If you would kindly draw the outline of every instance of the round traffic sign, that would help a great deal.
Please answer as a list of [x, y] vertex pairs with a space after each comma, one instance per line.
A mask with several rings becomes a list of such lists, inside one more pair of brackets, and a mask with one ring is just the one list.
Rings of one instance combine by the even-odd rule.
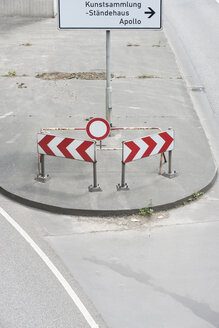
[[102, 140], [108, 137], [108, 136], [110, 132], [110, 126], [108, 122], [104, 119], [100, 118], [95, 118], [88, 122], [88, 123], [86, 127], [86, 131], [89, 137], [96, 140]]

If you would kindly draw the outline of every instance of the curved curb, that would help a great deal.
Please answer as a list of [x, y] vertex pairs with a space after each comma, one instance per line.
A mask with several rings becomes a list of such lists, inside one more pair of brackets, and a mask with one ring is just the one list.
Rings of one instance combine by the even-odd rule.
[[[139, 213], [139, 209], [129, 209], [107, 210], [91, 210], [77, 209], [65, 208], [46, 204], [33, 201], [12, 193], [1, 187], [0, 188], [0, 193], [5, 196], [17, 202], [26, 206], [53, 213], [67, 215], [89, 216], [92, 217], [96, 216], [101, 217], [119, 216], [130, 215]], [[185, 202], [195, 194], [193, 193], [181, 199], [168, 203], [162, 205], [152, 206], [151, 207], [155, 212], [164, 211], [181, 206]], [[205, 193], [212, 187], [215, 182], [217, 178], [218, 171], [217, 167], [213, 178], [205, 187], [201, 189], [195, 192], [201, 192]]]

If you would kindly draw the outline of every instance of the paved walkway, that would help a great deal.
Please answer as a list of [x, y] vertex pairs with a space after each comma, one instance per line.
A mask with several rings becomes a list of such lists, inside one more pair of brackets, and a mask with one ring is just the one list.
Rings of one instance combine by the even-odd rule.
[[[1, 18], [0, 41], [2, 60], [0, 64], [0, 95], [3, 103], [0, 109], [1, 140], [0, 187], [2, 192], [26, 204], [62, 213], [97, 215], [127, 213], [134, 212], [141, 208], [151, 205], [155, 208], [166, 208], [181, 203], [194, 193], [210, 187], [216, 175], [216, 167], [204, 133], [186, 90], [185, 83], [177, 67], [176, 60], [162, 31], [112, 31], [111, 41], [112, 47], [112, 61], [113, 115], [112, 121], [114, 126], [155, 126], [165, 130], [171, 126], [176, 132], [176, 144], [173, 153], [173, 168], [180, 174], [172, 180], [158, 174], [159, 164], [159, 155], [127, 164], [126, 177], [130, 190], [117, 192], [116, 185], [121, 181], [121, 151], [98, 151], [98, 161], [97, 166], [98, 182], [104, 191], [97, 193], [88, 193], [88, 187], [93, 181], [93, 171], [92, 164], [83, 162], [51, 157], [46, 158], [46, 171], [52, 178], [44, 184], [36, 181], [37, 167], [36, 135], [41, 129], [47, 127], [85, 127], [90, 117], [105, 117], [105, 80], [72, 79], [48, 80], [36, 77], [37, 74], [59, 72], [72, 73], [85, 72], [100, 73], [105, 70], [105, 31], [58, 31], [55, 19]], [[108, 147], [121, 147], [121, 142], [145, 136], [155, 132], [129, 131], [116, 131], [103, 143]], [[63, 132], [56, 133], [63, 136], [89, 140], [85, 132]]]

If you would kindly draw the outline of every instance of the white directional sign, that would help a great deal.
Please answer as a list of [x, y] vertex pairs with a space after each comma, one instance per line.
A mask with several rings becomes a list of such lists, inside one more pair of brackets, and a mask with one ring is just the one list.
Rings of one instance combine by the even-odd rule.
[[162, 0], [135, 0], [137, 1], [129, 0], [130, 1], [122, 0], [90, 0], [59, 0], [59, 28], [62, 29], [162, 29]]

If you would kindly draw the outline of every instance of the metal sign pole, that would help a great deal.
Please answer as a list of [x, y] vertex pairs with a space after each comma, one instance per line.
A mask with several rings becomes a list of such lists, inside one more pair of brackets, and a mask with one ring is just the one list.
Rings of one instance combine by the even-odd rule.
[[111, 119], [112, 111], [112, 88], [110, 83], [111, 79], [111, 67], [110, 48], [110, 30], [106, 30], [106, 119], [109, 123], [111, 127], [112, 125], [112, 117]]

